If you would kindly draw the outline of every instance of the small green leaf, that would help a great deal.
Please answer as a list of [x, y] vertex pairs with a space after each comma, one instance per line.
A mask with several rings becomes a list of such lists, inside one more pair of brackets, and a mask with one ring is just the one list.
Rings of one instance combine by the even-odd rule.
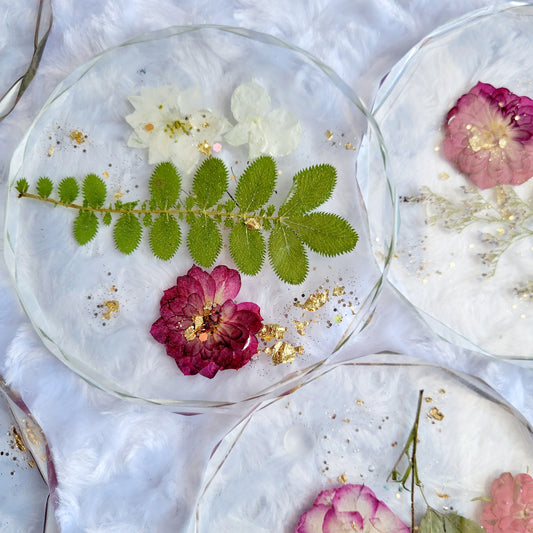
[[150, 213], [146, 213], [145, 215], [144, 213], [143, 222], [144, 226], [150, 226], [152, 223], [152, 214]]
[[230, 253], [236, 264], [238, 269], [244, 274], [253, 276], [258, 273], [263, 265], [266, 247], [264, 239], [261, 231], [249, 229], [244, 223], [240, 222], [235, 224], [230, 234], [229, 239]]
[[23, 194], [27, 192], [29, 188], [29, 184], [25, 178], [21, 178], [23, 179], [19, 179], [16, 183], [15, 188], [20, 194]]
[[336, 170], [332, 165], [325, 164], [310, 167], [302, 170], [295, 175], [293, 179], [293, 185], [287, 197], [282, 205], [279, 209], [279, 215], [281, 216], [302, 214], [308, 212], [324, 203], [331, 195], [336, 183]]
[[193, 260], [201, 266], [206, 267], [210, 267], [216, 259], [222, 247], [222, 236], [215, 222], [210, 218], [206, 216], [198, 216], [190, 228], [187, 238], [187, 245]]
[[274, 159], [269, 156], [262, 156], [255, 160], [248, 166], [239, 180], [236, 191], [235, 196], [236, 201], [242, 212], [250, 212], [258, 209], [269, 200], [273, 193], [276, 181], [276, 167]]
[[323, 255], [332, 256], [348, 252], [354, 248], [357, 242], [358, 236], [345, 219], [335, 214], [318, 212], [314, 212], [306, 215], [293, 216], [285, 219], [286, 225], [292, 229], [298, 236], [303, 241], [314, 251]]
[[169, 260], [174, 256], [181, 242], [181, 230], [179, 224], [174, 216], [166, 214], [160, 214], [155, 220], [151, 227], [149, 240], [152, 251], [157, 258], [164, 260]]
[[48, 198], [52, 192], [53, 188], [53, 184], [51, 180], [47, 177], [40, 177], [37, 183], [37, 191], [38, 195], [42, 198]]
[[142, 228], [137, 216], [130, 213], [124, 213], [119, 218], [114, 228], [113, 233], [114, 241], [117, 248], [124, 254], [130, 254], [137, 248], [140, 242], [142, 233]]
[[102, 222], [103, 220], [104, 225], [108, 226], [110, 225], [112, 221], [112, 217], [110, 212], [106, 212], [103, 217]]
[[80, 245], [84, 245], [94, 238], [98, 229], [98, 220], [94, 212], [83, 210], [81, 210], [75, 219], [73, 225], [73, 231], [75, 239]]
[[188, 211], [189, 210], [193, 209], [196, 204], [196, 199], [194, 196], [190, 195], [186, 197], [185, 202], [185, 207]]
[[472, 521], [454, 513], [446, 514], [441, 513], [429, 507], [428, 507], [427, 511], [420, 523], [418, 530], [419, 533], [483, 533], [485, 530], [479, 525]]
[[234, 201], [230, 199], [231, 200], [227, 200], [222, 206], [222, 208], [226, 211], [224, 212], [230, 213], [235, 209], [236, 205]]
[[206, 209], [214, 205], [219, 201], [226, 190], [228, 185], [228, 174], [227, 169], [222, 160], [218, 158], [207, 158], [201, 165], [196, 172], [194, 178], [192, 187], [193, 193], [196, 197], [196, 202], [201, 209]]
[[272, 267], [280, 279], [291, 284], [299, 284], [304, 281], [308, 271], [308, 261], [305, 249], [301, 241], [292, 230], [280, 224], [276, 224], [269, 237], [268, 248], [269, 259]]
[[85, 179], [82, 187], [83, 197], [88, 206], [94, 208], [101, 208], [105, 202], [107, 191], [104, 181], [95, 174], [88, 174]]
[[181, 179], [174, 165], [170, 162], [162, 162], [156, 166], [149, 181], [149, 188], [152, 200], [153, 200], [157, 209], [167, 209], [174, 206], [179, 196], [181, 185]]
[[61, 202], [68, 204], [73, 203], [76, 199], [79, 193], [79, 187], [77, 181], [74, 177], [67, 177], [62, 180], [59, 184], [58, 191]]

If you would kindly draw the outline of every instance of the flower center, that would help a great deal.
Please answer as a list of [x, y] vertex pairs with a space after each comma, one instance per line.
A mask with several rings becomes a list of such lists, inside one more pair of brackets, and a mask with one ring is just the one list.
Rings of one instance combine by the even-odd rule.
[[196, 315], [192, 318], [193, 324], [186, 329], [184, 333], [185, 338], [189, 341], [193, 340], [197, 337], [201, 342], [205, 342], [210, 334], [212, 334], [216, 331], [219, 324], [220, 318], [219, 306], [215, 304], [211, 306], [207, 305], [204, 308], [203, 315]]
[[469, 145], [473, 152], [477, 152], [483, 150], [505, 149], [509, 141], [509, 134], [507, 126], [500, 122], [493, 121], [484, 128], [479, 128], [476, 126], [467, 125], [467, 129], [470, 130]]
[[183, 134], [189, 135], [193, 127], [189, 121], [187, 116], [183, 121], [178, 119], [174, 120], [173, 122], [167, 123], [164, 129], [164, 132], [169, 134], [169, 137], [173, 138], [179, 135], [185, 133]]

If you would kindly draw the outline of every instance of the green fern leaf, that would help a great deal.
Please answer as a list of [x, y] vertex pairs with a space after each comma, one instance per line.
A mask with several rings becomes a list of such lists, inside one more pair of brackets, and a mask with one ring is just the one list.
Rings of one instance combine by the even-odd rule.
[[226, 190], [228, 185], [228, 174], [227, 169], [221, 159], [217, 158], [207, 158], [201, 165], [195, 174], [192, 187], [193, 193], [196, 197], [196, 202], [201, 209], [206, 209], [214, 205], [219, 201]]
[[187, 196], [185, 199], [185, 209], [189, 210], [193, 209], [196, 204], [196, 199], [195, 197], [191, 195], [192, 196]]
[[29, 187], [28, 181], [24, 178], [20, 179], [16, 182], [15, 188], [20, 194], [24, 194], [28, 191]]
[[323, 255], [329, 256], [333, 256], [345, 253], [351, 251], [356, 245], [358, 238], [357, 234], [345, 219], [337, 215], [329, 213], [316, 212], [305, 215], [291, 216], [283, 221], [296, 233], [298, 237], [314, 251]]
[[336, 170], [332, 165], [325, 164], [310, 167], [302, 170], [295, 175], [293, 179], [293, 185], [287, 197], [278, 212], [280, 216], [297, 215], [308, 212], [324, 203], [331, 195], [336, 183]]
[[150, 226], [152, 223], [153, 222], [151, 213], [145, 213], [143, 217], [143, 225], [146, 226]]
[[89, 207], [95, 208], [101, 208], [105, 202], [107, 191], [104, 181], [95, 174], [88, 174], [83, 182], [82, 191], [84, 200]]
[[181, 185], [181, 179], [174, 165], [170, 162], [163, 162], [156, 166], [149, 181], [149, 188], [152, 200], [153, 200], [157, 209], [167, 209], [174, 206], [179, 196]]
[[98, 229], [98, 220], [94, 212], [82, 210], [75, 219], [73, 225], [73, 231], [76, 241], [81, 245], [86, 244], [94, 238]]
[[67, 177], [62, 180], [59, 184], [58, 191], [61, 202], [68, 204], [73, 203], [76, 199], [79, 193], [79, 189], [77, 181], [74, 177]]
[[239, 180], [236, 190], [235, 199], [242, 212], [251, 212], [257, 210], [268, 201], [273, 194], [276, 182], [276, 167], [274, 159], [269, 156], [262, 156], [251, 163], [246, 169]]
[[103, 224], [107, 226], [108, 226], [111, 224], [112, 220], [112, 216], [110, 212], [106, 212], [103, 217], [102, 220]]
[[308, 272], [308, 260], [305, 248], [296, 234], [288, 228], [280, 224], [276, 224], [269, 237], [268, 248], [269, 259], [273, 269], [280, 279], [291, 284], [299, 284], [303, 282]]
[[140, 242], [142, 233], [142, 227], [137, 216], [130, 213], [124, 213], [119, 218], [113, 230], [113, 235], [115, 244], [118, 250], [125, 254], [130, 254], [137, 248]]
[[230, 234], [229, 239], [230, 253], [240, 272], [244, 274], [253, 276], [261, 270], [264, 260], [265, 252], [266, 248], [264, 239], [261, 231], [249, 229], [244, 223], [236, 223]]
[[160, 214], [155, 220], [151, 227], [149, 240], [151, 249], [155, 256], [163, 260], [169, 260], [174, 256], [181, 242], [181, 230], [179, 224], [174, 216], [166, 214]]
[[206, 216], [198, 216], [190, 228], [187, 238], [187, 245], [190, 253], [194, 261], [201, 266], [206, 267], [210, 267], [215, 261], [222, 247], [222, 237], [219, 229], [213, 219]]
[[38, 195], [42, 198], [48, 198], [52, 192], [53, 188], [53, 184], [51, 180], [47, 177], [40, 177], [37, 183], [37, 191]]

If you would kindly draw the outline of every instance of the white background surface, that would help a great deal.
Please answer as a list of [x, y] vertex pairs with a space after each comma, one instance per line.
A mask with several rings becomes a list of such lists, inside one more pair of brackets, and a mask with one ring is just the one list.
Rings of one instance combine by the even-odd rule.
[[[221, 415], [181, 416], [149, 407], [125, 403], [87, 385], [46, 351], [24, 317], [2, 263], [0, 270], [0, 369], [8, 382], [20, 393], [40, 423], [50, 442], [59, 481], [58, 519], [64, 532], [154, 532], [187, 531], [207, 458], [215, 442], [235, 420]], [[243, 26], [273, 34], [313, 53], [338, 72], [370, 104], [381, 79], [411, 46], [439, 25], [470, 10], [494, 4], [483, 0], [316, 0], [287, 2], [180, 0], [93, 0], [85, 2], [58, 0], [54, 2], [54, 25], [36, 77], [12, 114], [0, 124], [0, 194], [4, 197], [7, 167], [12, 152], [52, 89], [71, 71], [97, 53], [141, 32], [176, 24], [211, 23]], [[386, 349], [418, 356], [479, 375], [533, 422], [533, 371], [513, 365], [462, 352], [428, 337], [419, 322], [389, 289], [382, 295], [374, 321], [359, 339], [354, 348], [360, 355]], [[11, 0], [0, 0], [0, 17], [11, 17], [15, 10]], [[28, 34], [15, 30], [12, 47], [24, 44]], [[36, 10], [37, 1], [24, 0], [28, 15]]]

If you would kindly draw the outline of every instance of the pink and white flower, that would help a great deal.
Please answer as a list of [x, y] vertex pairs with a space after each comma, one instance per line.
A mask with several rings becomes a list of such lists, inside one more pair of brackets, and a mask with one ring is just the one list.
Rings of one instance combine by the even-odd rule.
[[512, 473], [506, 472], [493, 481], [491, 488], [491, 500], [485, 504], [481, 517], [481, 523], [488, 533], [533, 533], [533, 478], [527, 474], [519, 474], [513, 477]]
[[468, 176], [479, 188], [484, 189], [500, 184], [518, 185], [533, 177], [533, 100], [525, 96], [520, 97], [505, 88], [496, 88], [488, 84], [480, 82], [466, 94], [461, 97], [447, 115], [445, 125], [445, 135], [443, 150], [445, 157], [459, 170]]
[[373, 491], [364, 485], [347, 484], [339, 488], [322, 491], [315, 500], [312, 507], [301, 516], [294, 533], [352, 533], [356, 531], [362, 533], [409, 533], [409, 529], [382, 501], [378, 500]]
[[177, 284], [165, 291], [160, 303], [160, 317], [152, 326], [150, 331], [155, 340], [166, 345], [167, 354], [176, 360], [177, 365], [185, 375], [199, 374], [212, 379], [220, 369], [238, 369], [245, 365], [257, 351], [258, 341], [255, 335], [263, 325], [259, 306], [251, 302], [234, 303], [234, 299], [240, 290], [241, 282], [239, 272], [222, 265], [214, 268], [210, 274], [196, 266], [191, 267], [186, 276], [177, 277]]

